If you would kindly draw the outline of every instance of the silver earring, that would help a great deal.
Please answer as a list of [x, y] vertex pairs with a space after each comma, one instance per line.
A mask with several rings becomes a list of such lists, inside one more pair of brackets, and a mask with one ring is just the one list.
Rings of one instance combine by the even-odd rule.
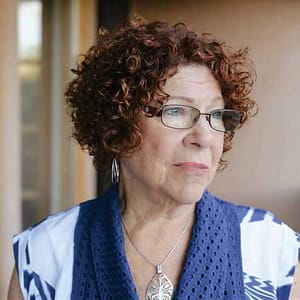
[[113, 184], [117, 184], [119, 181], [119, 165], [116, 159], [114, 158], [112, 161], [111, 176], [111, 180]]

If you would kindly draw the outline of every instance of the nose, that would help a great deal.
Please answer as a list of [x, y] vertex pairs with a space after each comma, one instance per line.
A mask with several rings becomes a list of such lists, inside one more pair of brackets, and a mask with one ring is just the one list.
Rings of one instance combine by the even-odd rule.
[[189, 129], [189, 131], [185, 137], [184, 142], [188, 145], [192, 145], [198, 147], [209, 147], [211, 144], [213, 137], [212, 129], [211, 128], [208, 121], [207, 116], [205, 116], [201, 115], [197, 122], [193, 127]]

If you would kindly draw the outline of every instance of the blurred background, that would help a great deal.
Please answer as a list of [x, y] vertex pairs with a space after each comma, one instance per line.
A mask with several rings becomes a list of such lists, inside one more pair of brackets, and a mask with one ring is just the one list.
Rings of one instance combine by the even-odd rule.
[[210, 32], [236, 49], [242, 47], [248, 47], [257, 72], [257, 82], [252, 96], [259, 104], [259, 113], [235, 137], [233, 148], [226, 156], [230, 166], [218, 175], [210, 188], [213, 193], [227, 200], [270, 210], [295, 230], [300, 230], [300, 75], [300, 1], [294, 0], [187, 0], [183, 1], [175, 0], [109, 0], [0, 0], [0, 220], [0, 299], [6, 299], [6, 291], [13, 262], [11, 242], [11, 236], [48, 215], [67, 208], [102, 193], [106, 186], [107, 174], [95, 174], [89, 155], [82, 152], [70, 137], [71, 125], [67, 116], [63, 96], [66, 85], [72, 77], [70, 70], [96, 39], [99, 25], [111, 29], [134, 15], [139, 15], [151, 20], [161, 19], [171, 23], [184, 22], [196, 31]]

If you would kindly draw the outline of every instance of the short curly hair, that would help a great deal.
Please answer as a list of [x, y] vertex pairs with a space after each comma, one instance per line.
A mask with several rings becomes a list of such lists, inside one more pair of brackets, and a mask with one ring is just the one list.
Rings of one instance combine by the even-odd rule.
[[[73, 136], [84, 149], [94, 156], [94, 164], [97, 170], [105, 170], [110, 166], [113, 158], [121, 158], [132, 154], [138, 147], [143, 139], [137, 122], [138, 116], [145, 106], [151, 104], [163, 105], [168, 99], [168, 95], [163, 90], [166, 80], [176, 73], [180, 66], [192, 63], [204, 65], [208, 67], [218, 82], [225, 102], [225, 108], [234, 109], [242, 113], [242, 125], [256, 106], [255, 101], [249, 98], [255, 77], [255, 73], [252, 63], [248, 58], [248, 48], [234, 51], [224, 43], [219, 41], [208, 33], [199, 34], [189, 29], [185, 24], [181, 23], [172, 26], [165, 22], [158, 21], [149, 22], [141, 18], [136, 18], [127, 22], [118, 29], [110, 33], [103, 29], [99, 29], [99, 37], [97, 43], [91, 47], [73, 72], [76, 76], [69, 84], [65, 93], [68, 107], [68, 112], [74, 124]], [[233, 133], [225, 133], [223, 153], [231, 149]], [[221, 165], [225, 165], [227, 161], [221, 160]]]

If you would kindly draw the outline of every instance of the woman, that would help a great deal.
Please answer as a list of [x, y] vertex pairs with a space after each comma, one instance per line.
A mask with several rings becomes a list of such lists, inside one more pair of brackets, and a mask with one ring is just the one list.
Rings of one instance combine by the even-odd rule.
[[228, 203], [213, 196], [206, 190], [218, 170], [226, 165], [221, 155], [230, 149], [235, 129], [242, 126], [257, 105], [249, 97], [253, 82], [254, 72], [245, 50], [234, 51], [207, 34], [198, 35], [182, 24], [171, 26], [162, 22], [150, 23], [139, 19], [129, 22], [114, 33], [100, 32], [99, 42], [89, 50], [84, 59], [73, 72], [77, 75], [67, 89], [66, 96], [74, 126], [74, 136], [82, 147], [92, 155], [97, 169], [112, 167], [112, 187], [99, 199], [88, 201], [67, 211], [50, 217], [14, 238], [14, 250], [17, 270], [13, 274], [10, 291], [11, 299], [22, 299], [17, 293], [21, 291], [25, 299], [91, 299], [288, 299], [298, 254], [297, 235], [269, 212]]

